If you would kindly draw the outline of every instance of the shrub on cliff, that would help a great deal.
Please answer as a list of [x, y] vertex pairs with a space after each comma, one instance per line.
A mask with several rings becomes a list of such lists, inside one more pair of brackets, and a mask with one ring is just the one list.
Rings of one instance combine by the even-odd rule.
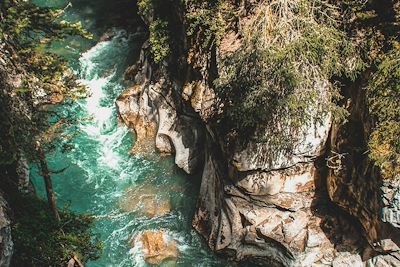
[[[337, 10], [326, 1], [260, 1], [252, 7], [242, 31], [243, 39], [243, 44], [240, 50], [228, 56], [224, 63], [224, 68], [216, 82], [216, 92], [224, 104], [224, 125], [239, 133], [245, 132], [253, 132], [255, 128], [267, 124], [274, 125], [278, 122], [271, 121], [273, 114], [287, 114], [293, 127], [303, 125], [308, 121], [313, 112], [310, 108], [324, 93], [326, 98], [334, 92], [333, 84], [329, 82], [332, 77], [341, 75], [345, 73], [349, 75], [360, 68], [357, 58], [351, 54], [353, 49], [344, 33], [339, 29], [337, 20], [339, 16]], [[327, 107], [316, 113], [321, 117], [330, 110], [329, 101], [325, 101]]]
[[189, 38], [199, 43], [200, 48], [206, 50], [215, 45], [219, 45], [224, 33], [235, 18], [234, 6], [230, 2], [225, 0], [215, 1], [182, 0], [185, 7], [185, 15], [186, 33]]
[[400, 74], [399, 30], [400, 6], [398, 1], [388, 0], [373, 0], [369, 1], [342, 1], [346, 11], [343, 16], [345, 28], [364, 63], [365, 69], [355, 83], [350, 83], [348, 88], [357, 88], [364, 91], [366, 96], [365, 104], [368, 108], [369, 114], [368, 118], [371, 123], [371, 134], [367, 136], [369, 156], [381, 170], [383, 177], [387, 179], [400, 179], [400, 144], [399, 140], [400, 128], [399, 92]]
[[152, 54], [154, 62], [158, 63], [165, 59], [170, 55], [169, 39], [168, 22], [158, 19], [151, 23], [149, 27], [150, 35], [149, 40], [150, 46], [150, 50]]
[[367, 97], [370, 113], [374, 116], [376, 125], [372, 133], [369, 141], [370, 155], [371, 157], [381, 169], [385, 178], [396, 178], [400, 173], [400, 109], [399, 105], [400, 97], [400, 53], [399, 48], [395, 48], [386, 54], [378, 66], [378, 70], [374, 73], [371, 81], [367, 87]]

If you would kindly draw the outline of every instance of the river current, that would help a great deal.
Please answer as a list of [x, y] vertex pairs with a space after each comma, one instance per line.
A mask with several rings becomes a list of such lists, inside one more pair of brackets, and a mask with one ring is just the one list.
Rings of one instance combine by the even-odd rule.
[[[67, 167], [64, 172], [52, 175], [53, 183], [59, 207], [67, 205], [75, 212], [90, 213], [98, 217], [94, 231], [99, 234], [104, 243], [103, 255], [98, 261], [90, 262], [86, 265], [90, 267], [120, 266], [148, 266], [144, 260], [141, 246], [129, 244], [132, 237], [146, 230], [158, 230], [163, 229], [176, 240], [180, 254], [175, 266], [227, 266], [226, 262], [218, 258], [209, 250], [204, 241], [191, 227], [191, 220], [194, 213], [199, 186], [199, 177], [189, 177], [174, 166], [172, 158], [155, 155], [149, 156], [129, 155], [135, 140], [133, 133], [118, 121], [115, 105], [115, 100], [124, 90], [123, 74], [126, 67], [134, 62], [138, 55], [143, 36], [122, 26], [126, 13], [127, 1], [115, 1], [75, 0], [66, 10], [64, 18], [73, 22], [80, 21], [95, 35], [94, 40], [84, 40], [80, 38], [73, 38], [60, 43], [54, 43], [52, 49], [67, 58], [80, 81], [87, 86], [90, 94], [88, 98], [59, 106], [60, 112], [74, 117], [77, 122], [67, 130], [67, 134], [73, 134], [69, 149], [65, 152], [61, 146], [48, 156], [49, 165], [52, 170], [58, 170]], [[121, 203], [129, 190], [142, 187], [157, 193], [159, 197], [170, 200], [171, 212], [150, 218], [139, 212], [123, 210]], [[45, 197], [44, 185], [35, 165], [31, 167], [31, 176], [39, 195]], [[64, 7], [69, 3], [62, 0], [35, 0], [38, 5]], [[113, 37], [101, 42], [99, 37], [107, 31]], [[122, 15], [107, 13], [116, 10], [123, 10]]]

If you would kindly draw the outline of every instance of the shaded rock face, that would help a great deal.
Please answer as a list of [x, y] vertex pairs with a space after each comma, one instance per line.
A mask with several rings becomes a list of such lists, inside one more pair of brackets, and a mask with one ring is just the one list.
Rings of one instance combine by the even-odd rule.
[[137, 236], [133, 241], [133, 245], [138, 242], [140, 242], [142, 247], [142, 251], [146, 262], [153, 265], [159, 265], [165, 261], [174, 261], [178, 258], [179, 253], [176, 242], [163, 231], [146, 231]]
[[10, 266], [10, 263], [13, 252], [13, 242], [11, 236], [11, 222], [7, 214], [8, 207], [7, 203], [3, 197], [1, 193], [0, 196], [0, 265], [1, 267], [5, 267]]
[[372, 124], [365, 101], [364, 90], [349, 90], [348, 98], [351, 99], [349, 122], [343, 125], [333, 127], [331, 138], [331, 151], [328, 158], [335, 160], [327, 179], [329, 196], [332, 201], [358, 220], [370, 246], [373, 254], [382, 253], [386, 254], [373, 258], [368, 261], [369, 266], [400, 266], [400, 231], [399, 227], [400, 217], [399, 209], [400, 197], [400, 190], [399, 177], [394, 177], [389, 180], [384, 180], [379, 171], [369, 159], [367, 153], [368, 149], [367, 145], [368, 137], [371, 131]]
[[[323, 111], [329, 101], [329, 81], [316, 81], [318, 96], [310, 108], [312, 115], [301, 129], [292, 129], [285, 114], [274, 114], [280, 121], [280, 125], [271, 125], [258, 130], [257, 134], [263, 136], [263, 142], [249, 141], [243, 147], [240, 141], [229, 144], [224, 136], [220, 134], [209, 118], [218, 112], [214, 91], [209, 87], [213, 69], [217, 69], [223, 58], [216, 49], [209, 55], [189, 55], [184, 66], [188, 69], [178, 79], [168, 72], [168, 62], [158, 67], [151, 63], [148, 44], [144, 43], [141, 58], [130, 75], [135, 84], [119, 97], [116, 104], [122, 121], [135, 130], [137, 137], [134, 153], [157, 149], [160, 153], [175, 153], [175, 163], [189, 174], [202, 169], [202, 180], [196, 212], [193, 219], [193, 226], [207, 241], [211, 249], [233, 260], [248, 260], [261, 262], [270, 266], [400, 266], [397, 243], [399, 217], [392, 218], [398, 209], [399, 185], [391, 181], [382, 181], [378, 172], [368, 160], [357, 142], [366, 139], [370, 126], [367, 113], [357, 114], [365, 105], [361, 95], [350, 96], [354, 104], [349, 109], [354, 119], [344, 126], [333, 124], [331, 116]], [[353, 155], [340, 167], [336, 166], [338, 154], [351, 152], [342, 149], [342, 146], [354, 148]], [[351, 135], [346, 127], [352, 128], [354, 133], [363, 133], [362, 137]], [[272, 141], [277, 138], [290, 142], [277, 144]]]

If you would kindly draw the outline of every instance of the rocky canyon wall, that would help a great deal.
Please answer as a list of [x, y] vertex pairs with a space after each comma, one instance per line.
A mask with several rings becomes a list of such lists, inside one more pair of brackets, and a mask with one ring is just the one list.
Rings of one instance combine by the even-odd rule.
[[[256, 133], [263, 136], [262, 141], [248, 140], [228, 140], [209, 117], [218, 112], [218, 102], [210, 82], [214, 71], [223, 68], [224, 52], [222, 48], [214, 47], [211, 53], [200, 55], [173, 54], [174, 59], [157, 64], [152, 61], [148, 41], [143, 44], [140, 60], [126, 72], [132, 85], [115, 101], [121, 120], [136, 132], [136, 141], [132, 153], [146, 153], [155, 150], [161, 153], [173, 154], [177, 165], [189, 174], [201, 171], [202, 179], [197, 209], [193, 221], [193, 226], [207, 241], [212, 250], [233, 260], [267, 263], [271, 266], [400, 266], [399, 239], [399, 219], [397, 215], [399, 188], [399, 182], [383, 180], [376, 168], [365, 153], [367, 137], [371, 130], [371, 119], [368, 114], [362, 89], [356, 88], [344, 96], [351, 104], [347, 106], [351, 118], [344, 124], [335, 123], [329, 112], [324, 112], [330, 100], [329, 90], [330, 82], [326, 80], [316, 81], [315, 86], [318, 95], [309, 107], [312, 115], [300, 128], [292, 129], [287, 113], [274, 114], [274, 124], [264, 127]], [[177, 38], [185, 48], [186, 36], [178, 34]], [[152, 15], [143, 19], [149, 25], [152, 21]], [[273, 142], [278, 137], [289, 142]]]

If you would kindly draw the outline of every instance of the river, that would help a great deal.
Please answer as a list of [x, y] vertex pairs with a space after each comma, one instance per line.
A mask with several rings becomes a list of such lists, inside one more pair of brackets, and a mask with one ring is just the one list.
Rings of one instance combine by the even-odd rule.
[[[137, 18], [131, 1], [83, 0], [76, 0], [66, 9], [65, 19], [75, 22], [79, 21], [94, 34], [94, 40], [84, 40], [80, 38], [71, 38], [63, 42], [53, 44], [53, 50], [67, 58], [71, 66], [83, 84], [87, 85], [90, 94], [88, 98], [63, 105], [59, 108], [62, 113], [70, 114], [77, 122], [68, 129], [66, 134], [75, 134], [70, 143], [70, 148], [65, 153], [61, 146], [48, 156], [50, 168], [56, 170], [68, 167], [64, 172], [52, 176], [59, 207], [69, 206], [75, 212], [90, 213], [99, 217], [93, 230], [99, 234], [105, 245], [102, 258], [86, 265], [90, 267], [101, 266], [147, 266], [140, 246], [130, 245], [130, 238], [146, 230], [164, 230], [177, 241], [179, 252], [177, 266], [227, 266], [226, 262], [218, 258], [209, 250], [204, 241], [191, 227], [191, 220], [194, 212], [199, 186], [199, 177], [189, 177], [175, 167], [171, 158], [154, 155], [150, 156], [130, 155], [129, 152], [134, 143], [134, 136], [125, 126], [118, 122], [114, 99], [124, 90], [123, 74], [126, 67], [134, 62], [138, 55], [143, 36], [135, 32], [135, 27], [126, 28], [124, 24], [133, 23]], [[171, 211], [163, 215], [150, 218], [144, 214], [136, 211], [128, 212], [122, 208], [124, 196], [136, 188], [143, 188], [157, 193], [158, 197], [169, 200], [171, 204]], [[39, 195], [45, 197], [44, 186], [36, 166], [31, 166], [31, 176]], [[65, 7], [68, 2], [61, 0], [35, 0], [36, 4], [57, 7]], [[111, 32], [113, 37], [105, 41], [99, 41], [104, 32]]]

